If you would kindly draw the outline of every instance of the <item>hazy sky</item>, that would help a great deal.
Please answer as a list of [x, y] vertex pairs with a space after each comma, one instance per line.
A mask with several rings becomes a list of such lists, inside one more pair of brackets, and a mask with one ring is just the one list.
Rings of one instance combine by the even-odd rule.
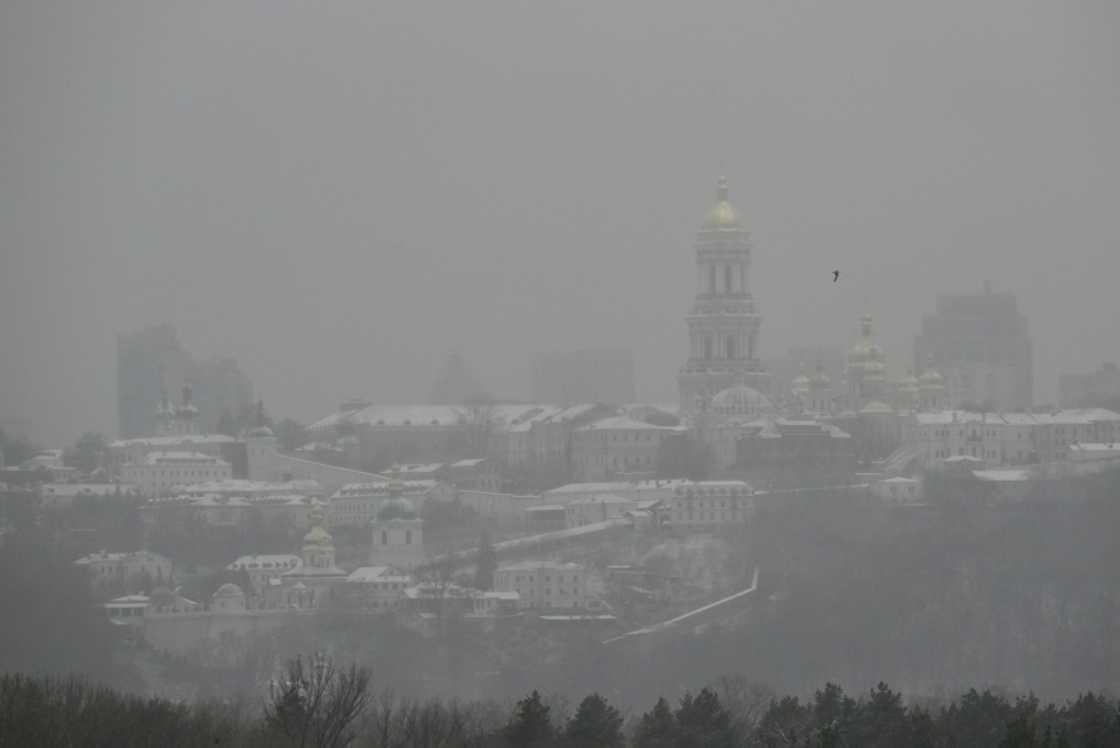
[[1053, 397], [1058, 372], [1120, 359], [1120, 321], [1118, 4], [1110, 0], [799, 1], [563, 3], [201, 2], [3, 0], [0, 20], [0, 418], [28, 418], [38, 438], [60, 441], [86, 429], [115, 430], [115, 334], [170, 321], [194, 354], [235, 354], [273, 413], [312, 420], [356, 393], [386, 402], [423, 398], [446, 350], [459, 346], [494, 392], [525, 396], [530, 351], [620, 344], [634, 347], [643, 398], [672, 401], [687, 346], [683, 318], [693, 293], [693, 236], [723, 171], [756, 245], [751, 283], [763, 310], [762, 355], [781, 354], [791, 345], [851, 340], [865, 308], [874, 315], [894, 374], [904, 373], [921, 315], [932, 310], [937, 292], [978, 290], [984, 277], [1017, 294], [1035, 338], [1038, 399]]

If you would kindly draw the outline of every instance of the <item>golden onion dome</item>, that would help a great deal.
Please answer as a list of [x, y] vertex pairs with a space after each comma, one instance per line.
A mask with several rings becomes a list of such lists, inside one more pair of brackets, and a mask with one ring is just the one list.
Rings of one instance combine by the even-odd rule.
[[850, 364], [861, 364], [865, 365], [870, 362], [885, 362], [885, 356], [882, 349], [873, 339], [872, 318], [868, 313], [861, 318], [861, 337], [849, 349], [848, 359]]
[[821, 364], [818, 364], [814, 373], [810, 380], [811, 386], [818, 388], [830, 386], [831, 381]]
[[932, 355], [927, 360], [927, 365], [926, 369], [922, 374], [919, 380], [920, 386], [924, 388], [939, 387], [943, 386], [943, 377], [933, 366]]
[[917, 392], [920, 386], [920, 383], [911, 370], [899, 383], [898, 387], [901, 392], [908, 393], [912, 393]]
[[328, 547], [333, 545], [333, 538], [321, 525], [315, 525], [304, 537], [303, 544], [305, 548], [309, 546], [320, 547]]
[[717, 202], [707, 215], [703, 225], [704, 229], [737, 229], [741, 228], [735, 212], [728, 200], [729, 187], [726, 177], [720, 177], [717, 189]]

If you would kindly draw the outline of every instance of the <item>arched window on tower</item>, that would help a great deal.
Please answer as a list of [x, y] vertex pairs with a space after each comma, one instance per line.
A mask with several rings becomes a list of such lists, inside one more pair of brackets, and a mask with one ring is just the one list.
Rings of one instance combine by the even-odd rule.
[[382, 529], [381, 534], [381, 543], [383, 546], [388, 545], [388, 535], [387, 530]]
[[713, 339], [711, 335], [706, 335], [704, 338], [704, 360], [710, 360], [714, 357], [713, 344]]
[[410, 546], [412, 542], [412, 530], [406, 530], [405, 537], [405, 543]]
[[733, 335], [728, 335], [726, 339], [726, 358], [730, 360], [736, 359], [737, 353], [735, 343], [735, 339]]
[[724, 293], [730, 295], [733, 291], [732, 270], [731, 265], [724, 265]]
[[709, 266], [709, 294], [716, 294], [717, 280], [717, 269], [714, 264]]

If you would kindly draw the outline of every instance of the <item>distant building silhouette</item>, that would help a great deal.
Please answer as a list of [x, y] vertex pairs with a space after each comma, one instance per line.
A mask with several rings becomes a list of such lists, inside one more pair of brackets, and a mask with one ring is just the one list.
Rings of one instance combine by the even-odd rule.
[[938, 297], [935, 313], [924, 318], [914, 345], [914, 369], [921, 372], [931, 360], [945, 379], [946, 395], [952, 408], [968, 403], [985, 405], [992, 409], [1006, 411], [1031, 408], [1033, 404], [1033, 347], [1025, 317], [1018, 310], [1015, 295], [1005, 292], [995, 293], [986, 281], [983, 290], [977, 294], [945, 295]]
[[448, 355], [435, 377], [427, 403], [434, 405], [458, 405], [468, 402], [489, 399], [489, 396], [461, 353], [456, 350]]
[[635, 365], [632, 351], [622, 348], [597, 348], [565, 352], [535, 354], [531, 361], [531, 397], [534, 402], [555, 404], [565, 406], [577, 403], [597, 402], [619, 404], [629, 403], [635, 401]]
[[213, 431], [224, 412], [234, 416], [251, 409], [253, 401], [253, 387], [232, 358], [216, 358], [197, 362], [179, 342], [175, 328], [167, 323], [149, 327], [134, 333], [118, 335], [118, 427], [120, 436], [127, 438], [153, 435], [159, 430], [159, 407], [168, 393], [179, 392], [185, 384], [192, 386], [192, 401], [198, 412], [197, 420], [202, 431]]
[[1063, 373], [1059, 379], [1059, 398], [1062, 407], [1074, 407], [1098, 404], [1108, 401], [1120, 400], [1120, 367], [1110, 362], [1101, 365], [1097, 370], [1089, 373]]

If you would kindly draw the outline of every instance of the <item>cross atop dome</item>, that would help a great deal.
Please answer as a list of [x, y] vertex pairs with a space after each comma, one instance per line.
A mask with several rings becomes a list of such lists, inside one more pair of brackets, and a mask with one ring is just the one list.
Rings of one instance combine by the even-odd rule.
[[726, 177], [720, 176], [717, 182], [717, 203], [710, 211], [704, 223], [704, 229], [741, 229], [735, 211], [728, 201], [729, 191], [729, 185]]

